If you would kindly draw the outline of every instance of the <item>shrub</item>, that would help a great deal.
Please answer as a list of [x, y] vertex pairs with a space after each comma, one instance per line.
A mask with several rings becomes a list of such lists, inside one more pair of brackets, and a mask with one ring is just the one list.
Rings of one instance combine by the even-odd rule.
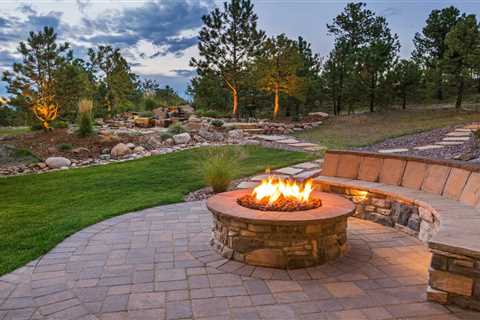
[[148, 111], [155, 109], [157, 105], [157, 104], [154, 100], [150, 99], [146, 99], [144, 103], [145, 107], [145, 110], [150, 110]]
[[172, 124], [168, 127], [168, 132], [173, 135], [182, 133], [187, 131], [183, 126], [181, 123], [177, 122]]
[[231, 115], [223, 111], [213, 110], [214, 109], [209, 109], [207, 110], [197, 110], [196, 113], [200, 116], [204, 117], [217, 118], [221, 118], [230, 116]]
[[240, 160], [245, 157], [241, 150], [237, 148], [208, 148], [199, 162], [199, 168], [206, 184], [212, 188], [215, 193], [225, 192], [234, 178], [238, 174], [239, 164]]
[[173, 135], [171, 133], [167, 132], [162, 132], [160, 135], [161, 140], [164, 141], [168, 139], [173, 137]]
[[210, 124], [215, 127], [218, 128], [222, 127], [224, 124], [224, 122], [223, 121], [218, 119], [215, 119], [211, 121]]
[[53, 122], [52, 125], [53, 128], [68, 128], [68, 123], [65, 121], [61, 120], [57, 120]]
[[79, 124], [78, 135], [81, 137], [85, 137], [91, 135], [93, 132], [93, 125], [92, 112], [93, 104], [91, 100], [86, 99], [82, 99], [79, 103]]
[[68, 143], [62, 143], [58, 145], [57, 144], [57, 149], [61, 151], [67, 151], [72, 149], [72, 145]]

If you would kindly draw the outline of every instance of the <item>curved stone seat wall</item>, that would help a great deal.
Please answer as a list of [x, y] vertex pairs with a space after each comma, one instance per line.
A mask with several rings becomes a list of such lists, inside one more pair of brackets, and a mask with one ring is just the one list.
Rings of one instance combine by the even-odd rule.
[[355, 216], [396, 228], [415, 236], [427, 244], [432, 252], [428, 298], [444, 304], [453, 303], [461, 306], [480, 310], [480, 166], [451, 161], [434, 160], [422, 158], [349, 151], [327, 151], [321, 176], [315, 179], [321, 191], [343, 194], [353, 200], [356, 204]]

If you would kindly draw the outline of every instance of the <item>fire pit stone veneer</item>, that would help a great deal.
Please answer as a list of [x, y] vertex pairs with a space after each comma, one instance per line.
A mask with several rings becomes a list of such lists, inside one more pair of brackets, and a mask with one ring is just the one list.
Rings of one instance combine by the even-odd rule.
[[207, 201], [207, 206], [213, 215], [213, 231], [211, 243], [215, 250], [226, 258], [257, 266], [290, 269], [308, 267], [321, 264], [334, 259], [344, 254], [347, 247], [346, 238], [347, 218], [354, 212], [354, 204], [350, 201], [337, 195], [313, 191], [312, 196], [322, 199], [322, 206], [318, 208], [309, 210], [288, 212], [274, 211], [264, 211], [247, 208], [238, 204], [236, 199], [252, 192], [251, 188], [218, 194]]

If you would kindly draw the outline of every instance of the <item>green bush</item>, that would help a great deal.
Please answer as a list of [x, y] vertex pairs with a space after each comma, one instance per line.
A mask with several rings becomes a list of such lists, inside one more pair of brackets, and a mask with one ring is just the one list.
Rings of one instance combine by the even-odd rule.
[[33, 123], [30, 127], [31, 131], [36, 131], [43, 130], [43, 127], [41, 123]]
[[215, 119], [211, 121], [210, 124], [215, 127], [218, 128], [222, 127], [224, 124], [224, 122], [223, 121], [218, 119]]
[[204, 117], [217, 118], [222, 118], [230, 116], [230, 114], [223, 111], [213, 110], [214, 109], [210, 109], [206, 110], [197, 110], [196, 113], [200, 116]]
[[167, 132], [162, 132], [160, 135], [161, 140], [164, 141], [168, 139], [173, 137], [173, 135], [171, 133]]
[[54, 128], [68, 128], [68, 123], [66, 121], [60, 120], [56, 120], [50, 125]]
[[238, 148], [209, 148], [204, 151], [203, 157], [199, 161], [199, 169], [203, 177], [206, 184], [212, 188], [215, 193], [225, 192], [234, 178], [238, 173], [240, 160], [245, 158], [246, 155]]
[[144, 103], [145, 109], [145, 110], [149, 110], [150, 111], [156, 108], [157, 104], [153, 99], [146, 99]]
[[171, 124], [168, 128], [168, 132], [173, 135], [182, 133], [187, 131], [180, 122], [178, 122]]
[[57, 145], [57, 149], [61, 151], [67, 151], [72, 149], [72, 145], [68, 143], [64, 143]]

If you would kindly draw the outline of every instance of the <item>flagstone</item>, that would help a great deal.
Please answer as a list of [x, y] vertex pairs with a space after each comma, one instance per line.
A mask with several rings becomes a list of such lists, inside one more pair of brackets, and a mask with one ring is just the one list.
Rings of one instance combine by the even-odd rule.
[[382, 149], [377, 151], [380, 153], [393, 153], [408, 152], [409, 150], [410, 149], [402, 148], [396, 148], [394, 149]]
[[301, 142], [297, 140], [292, 138], [288, 138], [290, 139], [277, 140], [276, 142], [284, 144], [291, 144], [297, 143]]
[[470, 140], [470, 137], [446, 137], [441, 140], [445, 141], [466, 141]]
[[461, 132], [455, 131], [454, 132], [450, 132], [446, 134], [446, 136], [455, 137], [463, 137], [467, 136], [468, 137], [470, 136], [470, 132], [468, 132], [464, 131], [466, 132], [460, 131]]
[[248, 181], [243, 181], [236, 187], [239, 189], [244, 189], [253, 188], [257, 186], [258, 184], [258, 182]]
[[319, 164], [314, 162], [306, 162], [304, 163], [300, 163], [293, 166], [297, 168], [309, 169], [318, 168], [319, 166]]
[[441, 145], [449, 146], [460, 145], [464, 144], [464, 142], [454, 141], [442, 141], [440, 142], [436, 142], [436, 144]]
[[301, 143], [296, 143], [290, 144], [291, 146], [298, 147], [314, 147], [318, 146], [317, 144], [304, 142], [299, 142]]
[[294, 175], [299, 173], [303, 171], [304, 170], [292, 167], [285, 167], [287, 168], [283, 168], [275, 170], [275, 172], [290, 175]]
[[280, 135], [258, 135], [254, 136], [263, 140], [271, 141], [275, 141], [289, 139], [289, 137], [288, 136]]
[[426, 146], [422, 146], [414, 147], [415, 150], [424, 150], [437, 149], [444, 148], [444, 145], [424, 145]]

